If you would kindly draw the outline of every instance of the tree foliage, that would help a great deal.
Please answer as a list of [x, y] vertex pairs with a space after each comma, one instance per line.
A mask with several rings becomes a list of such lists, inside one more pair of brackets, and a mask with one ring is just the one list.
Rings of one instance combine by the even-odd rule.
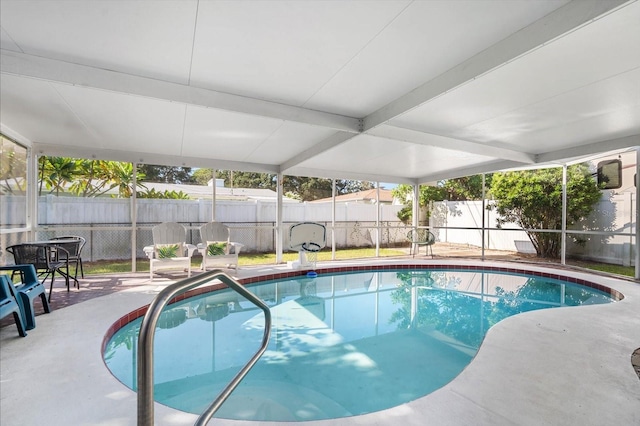
[[[480, 200], [482, 199], [482, 175], [474, 175], [471, 176], [447, 180], [443, 185], [446, 193], [446, 199], [453, 201]], [[490, 188], [493, 174], [485, 174], [485, 188]]]
[[[288, 197], [298, 199], [302, 201], [311, 201], [324, 198], [328, 198], [332, 196], [332, 180], [319, 178], [290, 176], [286, 175], [283, 180], [284, 191]], [[246, 188], [255, 188], [277, 190], [276, 175], [273, 174], [220, 170], [216, 172], [217, 179], [224, 179], [225, 187]], [[372, 183], [368, 182], [348, 180], [336, 180], [336, 191], [337, 195], [345, 194], [374, 188]], [[193, 173], [195, 180], [200, 184], [207, 184], [212, 175], [212, 169], [200, 169]]]
[[190, 167], [182, 167], [170, 166], [154, 165], [142, 164], [138, 166], [138, 170], [145, 176], [145, 180], [149, 182], [168, 183], [183, 184], [194, 183], [195, 181], [192, 176], [192, 172]]
[[202, 185], [208, 185], [208, 183], [212, 178], [212, 170], [210, 169], [204, 168], [200, 168], [196, 170], [192, 173], [192, 178], [195, 184]]
[[[75, 195], [85, 197], [92, 197], [104, 195], [115, 188], [119, 191], [117, 197], [124, 198], [132, 197], [133, 189], [133, 167], [131, 163], [118, 162], [114, 161], [76, 159], [65, 157], [50, 157], [42, 156], [39, 160], [39, 195], [52, 194], [59, 195], [65, 192], [69, 192]], [[137, 186], [142, 189], [146, 189], [141, 182], [144, 178], [144, 174], [139, 171], [137, 175]]]
[[[63, 157], [44, 157], [40, 158], [39, 191], [41, 195], [46, 193], [59, 195], [65, 191], [80, 196], [89, 197], [103, 195], [117, 187], [119, 197], [128, 197], [132, 196], [133, 174], [133, 164], [112, 161], [86, 160]], [[212, 177], [212, 169], [201, 168], [191, 172], [192, 168], [148, 165], [140, 165], [137, 169], [137, 186], [143, 191], [139, 191], [139, 198], [186, 198], [185, 193], [168, 191], [147, 191], [144, 182], [158, 182], [179, 184], [184, 183], [197, 183], [205, 186]], [[332, 193], [332, 180], [328, 179], [305, 177], [285, 176], [283, 181], [284, 191], [288, 197], [308, 201], [331, 197]], [[226, 187], [267, 189], [276, 190], [276, 174], [243, 172], [221, 170], [216, 172], [216, 178], [224, 180]], [[369, 182], [346, 180], [336, 180], [336, 193], [339, 195], [374, 188], [373, 184]]]
[[[558, 230], [562, 229], [562, 168], [557, 168], [499, 173], [494, 175], [490, 191], [495, 200], [494, 206], [500, 217], [499, 226], [512, 222], [525, 229], [537, 229]], [[593, 210], [601, 195], [594, 178], [584, 163], [568, 167], [567, 174], [567, 227], [587, 217]], [[554, 258], [559, 256], [561, 235], [557, 233], [526, 231], [540, 257]]]
[[237, 188], [246, 188], [267, 189], [276, 190], [276, 175], [264, 173], [243, 172], [223, 170], [215, 172], [218, 179], [224, 179], [225, 186]]
[[157, 199], [189, 199], [189, 195], [181, 191], [170, 190], [160, 191], [156, 191], [153, 187], [152, 189], [136, 193], [138, 198]]
[[[482, 198], [482, 175], [471, 176], [441, 181], [434, 186], [428, 185], [421, 185], [419, 189], [419, 205], [423, 208], [428, 208], [430, 202], [448, 200], [454, 201], [477, 200]], [[392, 190], [394, 197], [405, 201], [405, 207], [398, 213], [398, 217], [402, 222], [407, 224], [411, 222], [413, 207], [413, 186], [403, 184]], [[485, 180], [485, 185], [488, 189], [491, 181], [491, 175], [486, 175]], [[431, 214], [427, 209], [427, 215]]]
[[4, 136], [0, 144], [0, 193], [7, 193], [11, 194], [18, 193], [24, 193], [26, 190], [26, 177], [27, 173], [26, 154], [26, 149], [20, 147], [8, 141], [5, 143]]

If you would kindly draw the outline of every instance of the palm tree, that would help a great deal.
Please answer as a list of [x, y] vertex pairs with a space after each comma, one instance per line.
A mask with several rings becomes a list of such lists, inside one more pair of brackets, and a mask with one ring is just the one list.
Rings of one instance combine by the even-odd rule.
[[64, 193], [66, 184], [73, 182], [78, 175], [78, 160], [65, 157], [42, 157], [41, 166], [40, 193], [41, 196], [43, 183], [49, 191], [51, 193], [55, 192], [56, 195], [60, 195], [61, 190]]
[[[87, 197], [93, 197], [102, 195], [115, 188], [119, 189], [117, 197], [124, 198], [132, 197], [133, 189], [133, 164], [114, 161], [77, 159], [62, 157], [47, 157], [43, 156], [40, 160], [40, 183], [39, 192], [42, 196], [44, 186], [48, 189], [50, 194], [54, 192], [58, 195], [66, 190], [69, 183], [68, 191], [78, 196]], [[137, 172], [137, 188], [147, 189], [141, 182], [144, 178], [144, 173]]]
[[26, 191], [26, 152], [23, 153], [19, 152], [9, 144], [9, 145], [2, 144], [0, 148], [0, 181], [4, 189], [7, 193], [12, 194], [17, 191], [22, 192]]

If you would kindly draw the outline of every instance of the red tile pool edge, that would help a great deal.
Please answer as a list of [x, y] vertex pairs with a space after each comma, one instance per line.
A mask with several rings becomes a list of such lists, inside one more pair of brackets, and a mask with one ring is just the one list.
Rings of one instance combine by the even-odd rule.
[[[622, 300], [625, 296], [616, 290], [590, 281], [577, 278], [558, 273], [541, 272], [517, 268], [498, 267], [474, 265], [425, 264], [404, 264], [400, 265], [379, 265], [319, 268], [317, 272], [325, 274], [379, 270], [403, 270], [407, 269], [436, 270], [442, 269], [472, 271], [503, 272], [529, 275], [561, 280], [602, 291], [610, 296], [616, 301]], [[104, 336], [101, 347], [101, 354], [105, 351], [107, 345], [112, 336], [121, 328], [145, 314], [150, 305], [145, 305], [121, 317], [110, 326]], [[238, 280], [243, 286], [259, 282], [289, 278], [306, 275], [307, 271], [297, 270], [247, 278]], [[168, 303], [171, 304], [202, 294], [226, 288], [224, 284], [220, 283], [194, 289], [177, 296]]]

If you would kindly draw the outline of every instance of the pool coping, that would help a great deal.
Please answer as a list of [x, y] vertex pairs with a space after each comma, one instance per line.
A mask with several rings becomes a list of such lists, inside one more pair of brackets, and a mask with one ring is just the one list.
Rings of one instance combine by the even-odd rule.
[[[624, 299], [614, 304], [529, 312], [503, 320], [489, 331], [476, 357], [460, 375], [446, 386], [426, 396], [394, 408], [364, 415], [330, 420], [299, 422], [305, 425], [330, 425], [395, 424], [420, 425], [428, 423], [447, 425], [470, 424], [640, 424], [640, 383], [630, 362], [631, 354], [640, 344], [640, 285], [634, 282], [577, 271], [505, 262], [452, 260], [444, 265], [485, 269], [492, 267], [575, 278], [611, 288], [625, 295]], [[1, 330], [2, 398], [0, 402], [0, 424], [60, 424], [131, 425], [136, 423], [136, 395], [113, 377], [104, 366], [100, 351], [106, 331], [121, 317], [147, 304], [167, 283], [149, 283], [147, 290], [115, 293], [37, 317], [38, 325], [25, 339], [12, 337], [14, 330], [7, 326]], [[394, 260], [384, 261], [343, 261], [322, 263], [317, 267], [370, 269], [371, 265], [394, 268], [400, 265], [443, 266], [442, 261]], [[155, 403], [156, 425], [193, 424], [196, 417]], [[238, 272], [241, 279], [251, 280], [278, 274], [302, 274], [279, 265], [274, 267], [242, 269]], [[249, 422], [215, 419], [217, 425], [272, 425], [278, 422]], [[38, 410], [31, 409], [37, 400]]]

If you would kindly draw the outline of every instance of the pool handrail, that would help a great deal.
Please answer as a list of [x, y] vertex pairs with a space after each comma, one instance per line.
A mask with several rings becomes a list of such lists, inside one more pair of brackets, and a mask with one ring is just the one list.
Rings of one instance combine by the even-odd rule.
[[179, 281], [164, 288], [154, 299], [149, 306], [141, 324], [138, 342], [138, 349], [137, 362], [138, 366], [137, 377], [137, 426], [154, 426], [154, 415], [153, 344], [157, 322], [164, 307], [177, 295], [204, 284], [210, 283], [213, 279], [218, 279], [245, 298], [263, 310], [265, 318], [265, 330], [260, 348], [219, 394], [211, 404], [198, 418], [195, 425], [200, 426], [206, 425], [208, 422], [266, 350], [269, 341], [271, 330], [271, 313], [269, 307], [260, 299], [222, 270], [217, 269], [190, 278]]

